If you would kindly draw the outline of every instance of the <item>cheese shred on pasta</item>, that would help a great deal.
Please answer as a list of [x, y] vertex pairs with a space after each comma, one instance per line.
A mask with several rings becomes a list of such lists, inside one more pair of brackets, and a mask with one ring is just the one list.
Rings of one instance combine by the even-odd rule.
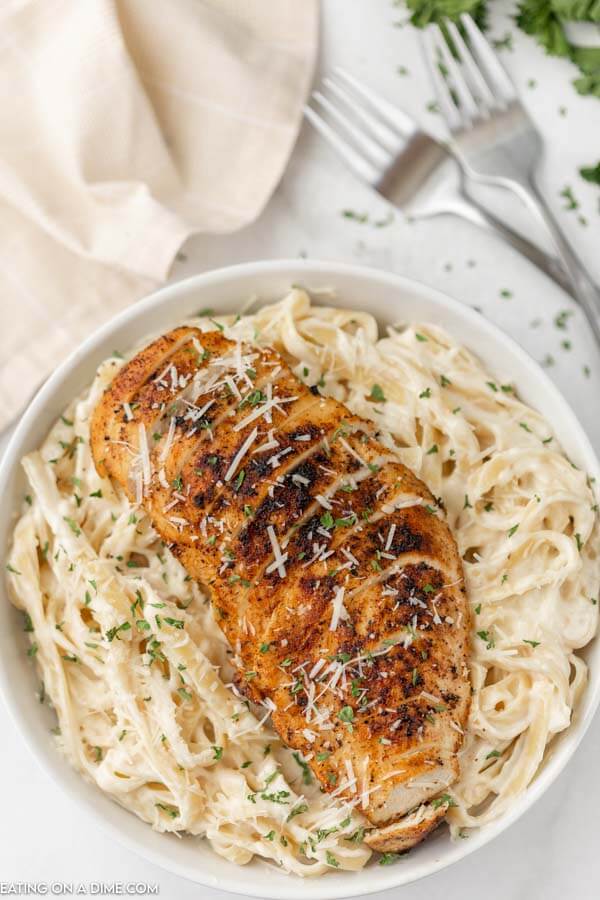
[[[143, 510], [96, 473], [88, 444], [91, 411], [123, 361], [113, 357], [101, 365], [90, 389], [64, 412], [40, 450], [23, 459], [31, 490], [16, 528], [8, 567], [13, 602], [25, 612], [30, 648], [58, 718], [57, 743], [72, 765], [86, 778], [158, 830], [206, 837], [216, 852], [241, 865], [257, 855], [299, 875], [318, 875], [332, 868], [355, 870], [365, 865], [371, 853], [361, 839], [366, 823], [355, 800], [331, 799], [321, 792], [304, 759], [284, 746], [269, 724], [269, 710], [251, 708], [232, 683], [231, 653], [202, 592], [159, 539]], [[595, 636], [598, 616], [598, 532], [595, 526], [595, 502], [585, 475], [564, 457], [545, 419], [519, 401], [511, 385], [493, 382], [477, 360], [439, 328], [428, 324], [391, 330], [380, 340], [375, 320], [369, 314], [312, 305], [307, 293], [296, 288], [283, 300], [250, 316], [221, 318], [226, 337], [272, 345], [288, 359], [297, 375], [379, 425], [383, 442], [442, 499], [462, 556], [473, 617], [471, 668], [472, 706], [448, 818], [453, 834], [491, 821], [507, 810], [533, 779], [553, 736], [569, 726], [572, 711], [586, 683], [586, 665], [577, 652]], [[202, 319], [199, 326], [208, 330], [215, 325]]]

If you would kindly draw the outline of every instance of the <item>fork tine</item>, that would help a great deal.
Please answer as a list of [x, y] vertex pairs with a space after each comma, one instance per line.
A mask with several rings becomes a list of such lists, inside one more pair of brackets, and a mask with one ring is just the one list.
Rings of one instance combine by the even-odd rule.
[[492, 85], [500, 90], [500, 96], [496, 93], [496, 97], [506, 103], [516, 99], [516, 94], [513, 83], [491, 47], [472, 18], [469, 14], [463, 13], [460, 18], [469, 38], [471, 46], [480, 66], [484, 69]]
[[434, 27], [430, 26], [420, 33], [421, 46], [424, 54], [439, 106], [447, 125], [451, 132], [459, 130], [462, 124], [462, 117], [453, 99], [448, 86], [440, 73], [437, 63], [437, 44], [435, 40], [436, 34]]
[[[440, 71], [440, 62], [444, 66], [450, 78], [450, 83], [455, 92], [459, 102], [461, 110], [466, 117], [472, 120], [478, 117], [479, 113], [478, 107], [460, 68], [449, 47], [443, 32], [438, 25], [434, 23], [431, 27], [436, 39], [437, 46], [440, 56], [437, 67]], [[443, 73], [440, 73], [445, 80]]]
[[[311, 98], [327, 113], [332, 122], [340, 126], [337, 130], [343, 133], [357, 152], [379, 169], [389, 164], [391, 156], [366, 130], [361, 129], [351, 115], [346, 114], [342, 107], [333, 102], [320, 91], [314, 91]], [[325, 78], [322, 84], [330, 89], [335, 99], [336, 92]]]
[[314, 110], [308, 104], [304, 109], [304, 115], [307, 120], [345, 162], [358, 178], [372, 184], [378, 179], [378, 172], [375, 166], [365, 158], [345, 140]]
[[495, 98], [475, 61], [460, 32], [455, 23], [450, 20], [445, 20], [445, 26], [471, 83], [473, 92], [488, 109], [493, 109], [496, 105]]
[[407, 140], [417, 129], [416, 123], [403, 111], [363, 84], [342, 67], [336, 66], [333, 71], [344, 81], [347, 86], [352, 88], [357, 95], [368, 104], [368, 108], [381, 119], [382, 123], [386, 126], [398, 137]]
[[398, 138], [394, 139], [388, 134], [382, 135], [379, 128], [367, 111], [357, 106], [347, 92], [329, 77], [323, 77], [323, 84], [340, 103], [347, 108], [349, 115], [343, 112], [339, 104], [335, 105], [319, 91], [313, 92], [313, 96], [341, 125], [364, 150], [375, 163], [381, 166], [389, 164], [392, 155], [398, 148]]

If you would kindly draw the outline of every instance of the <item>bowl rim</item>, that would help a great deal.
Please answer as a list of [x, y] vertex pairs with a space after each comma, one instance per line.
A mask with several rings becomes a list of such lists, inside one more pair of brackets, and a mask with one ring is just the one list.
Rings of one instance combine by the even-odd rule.
[[[590, 679], [560, 748], [548, 754], [535, 779], [515, 804], [496, 821], [482, 827], [466, 841], [454, 843], [449, 851], [431, 861], [416, 862], [410, 871], [395, 866], [373, 878], [371, 868], [342, 875], [319, 879], [319, 891], [307, 889], [312, 880], [289, 876], [289, 888], [278, 880], [273, 888], [261, 884], [262, 894], [252, 889], [252, 880], [241, 866], [239, 878], [230, 877], [227, 873], [216, 878], [197, 868], [168, 859], [168, 843], [163, 853], [154, 851], [96, 810], [88, 799], [71, 790], [48, 760], [48, 750], [32, 740], [6, 665], [0, 654], [0, 695], [12, 721], [37, 763], [90, 820], [97, 824], [119, 844], [168, 871], [204, 886], [245, 896], [292, 900], [303, 900], [307, 897], [329, 900], [366, 895], [411, 883], [445, 868], [473, 853], [499, 835], [531, 808], [562, 772], [582, 740], [600, 703], [600, 677]], [[309, 259], [279, 259], [247, 262], [212, 270], [166, 285], [125, 309], [93, 332], [55, 369], [30, 402], [13, 433], [0, 462], [0, 496], [5, 496], [9, 482], [19, 464], [30, 430], [45, 406], [73, 372], [88, 359], [113, 332], [137, 320], [142, 322], [146, 314], [194, 291], [253, 277], [283, 275], [288, 272], [305, 272], [308, 277], [350, 278], [367, 283], [375, 281], [391, 291], [425, 297], [472, 323], [531, 371], [551, 397], [557, 418], [567, 422], [574, 433], [588, 470], [600, 478], [600, 465], [588, 437], [573, 411], [556, 386], [517, 341], [469, 307], [426, 283], [401, 275], [367, 266]], [[3, 508], [0, 518], [10, 519], [13, 510]]]

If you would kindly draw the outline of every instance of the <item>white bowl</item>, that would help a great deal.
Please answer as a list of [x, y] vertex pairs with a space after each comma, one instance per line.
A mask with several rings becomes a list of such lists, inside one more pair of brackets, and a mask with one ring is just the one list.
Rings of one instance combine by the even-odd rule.
[[[26, 488], [19, 461], [23, 455], [38, 446], [67, 403], [90, 382], [98, 364], [115, 349], [130, 347], [149, 333], [167, 329], [180, 319], [208, 305], [220, 313], [235, 311], [253, 294], [268, 302], [282, 297], [293, 282], [311, 288], [335, 287], [340, 305], [372, 312], [382, 324], [419, 319], [437, 322], [478, 355], [498, 381], [513, 380], [523, 400], [541, 412], [550, 422], [568, 457], [598, 479], [600, 468], [588, 440], [569, 406], [536, 363], [515, 343], [471, 309], [426, 286], [395, 275], [347, 265], [299, 260], [251, 263], [207, 273], [163, 289], [122, 313], [86, 340], [49, 378], [23, 417], [6, 452], [0, 471], [0, 547], [6, 548]], [[376, 892], [415, 881], [476, 851], [520, 817], [549, 787], [575, 751], [600, 701], [600, 646], [597, 639], [583, 652], [590, 666], [590, 681], [569, 729], [554, 741], [535, 782], [504, 817], [473, 834], [468, 841], [451, 842], [445, 828], [389, 868], [375, 864], [358, 873], [332, 873], [315, 880], [287, 876], [258, 861], [241, 868], [219, 857], [202, 841], [160, 834], [109, 799], [75, 773], [55, 749], [50, 734], [53, 714], [36, 699], [37, 678], [26, 656], [22, 620], [9, 602], [4, 583], [0, 585], [0, 687], [12, 718], [38, 762], [79, 806], [123, 845], [172, 872], [208, 886], [240, 894], [280, 900], [351, 897]]]

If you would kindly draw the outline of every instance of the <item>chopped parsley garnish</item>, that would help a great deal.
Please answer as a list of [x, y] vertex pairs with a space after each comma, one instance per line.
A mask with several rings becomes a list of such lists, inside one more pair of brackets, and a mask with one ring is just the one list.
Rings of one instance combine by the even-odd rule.
[[328, 510], [321, 515], [320, 519], [320, 523], [325, 529], [329, 529], [333, 528], [334, 524], [334, 519], [332, 513]]
[[354, 710], [349, 706], [344, 706], [338, 714], [338, 718], [343, 722], [347, 724], [351, 724], [354, 720]]
[[497, 758], [501, 757], [501, 755], [500, 751], [496, 750], [492, 750], [486, 755], [485, 759], [487, 760], [493, 758]]
[[262, 792], [260, 795], [263, 800], [283, 805], [285, 805], [289, 802], [287, 799], [290, 795], [289, 791], [282, 790], [272, 793], [268, 793]]
[[156, 802], [155, 807], [161, 810], [171, 818], [173, 819], [177, 818], [180, 814], [178, 808], [172, 805]]
[[367, 213], [357, 213], [356, 211], [349, 209], [344, 209], [341, 214], [343, 218], [353, 221], [360, 224], [366, 224], [369, 218]]
[[291, 820], [295, 817], [307, 811], [309, 807], [307, 803], [301, 803], [293, 808], [287, 818], [287, 822]]
[[131, 629], [131, 625], [129, 621], [126, 621], [121, 624], [107, 630], [105, 637], [110, 644], [115, 638], [119, 639], [119, 633], [128, 631]]
[[457, 806], [457, 804], [449, 794], [445, 793], [439, 797], [434, 799], [431, 803], [432, 808], [437, 809], [444, 805], [448, 806], [448, 808]]
[[218, 760], [222, 759], [223, 753], [223, 747], [214, 745], [212, 746], [213, 754], [213, 758], [214, 760]]
[[253, 407], [257, 405], [261, 402], [266, 401], [267, 397], [262, 391], [257, 389], [253, 391], [246, 395], [238, 405], [238, 409], [241, 409], [248, 405]]
[[509, 529], [507, 533], [508, 537], [512, 537], [516, 532], [518, 530], [519, 526], [520, 525], [516, 524]]
[[380, 385], [374, 384], [371, 389], [368, 399], [373, 402], [380, 403], [386, 402], [386, 398], [384, 394], [383, 390]]
[[538, 641], [523, 639], [523, 642], [529, 645], [533, 648], [535, 649], [536, 647], [540, 645], [540, 642]]
[[572, 315], [572, 310], [563, 310], [556, 315], [554, 319], [554, 325], [558, 328], [563, 330], [567, 328], [568, 317]]
[[486, 643], [486, 649], [491, 649], [495, 646], [495, 642], [487, 630], [482, 630], [477, 632], [477, 636]]
[[402, 857], [403, 854], [392, 852], [383, 852], [379, 860], [379, 865], [388, 865], [392, 864]]
[[357, 517], [355, 513], [353, 513], [345, 517], [336, 518], [334, 521], [335, 527], [349, 527], [354, 525], [357, 521]]
[[600, 160], [595, 166], [585, 167], [580, 168], [579, 171], [580, 174], [583, 179], [593, 184], [600, 185]]
[[81, 530], [75, 520], [67, 516], [63, 516], [63, 520], [69, 525], [69, 527], [76, 536], [78, 536], [81, 534]]
[[579, 206], [579, 203], [576, 199], [570, 186], [565, 186], [560, 192], [559, 196], [565, 200], [565, 204], [563, 208], [568, 211], [578, 210]]
[[309, 766], [296, 750], [292, 755], [297, 764], [301, 767], [302, 773], [303, 783], [307, 785], [312, 783], [312, 774]]

